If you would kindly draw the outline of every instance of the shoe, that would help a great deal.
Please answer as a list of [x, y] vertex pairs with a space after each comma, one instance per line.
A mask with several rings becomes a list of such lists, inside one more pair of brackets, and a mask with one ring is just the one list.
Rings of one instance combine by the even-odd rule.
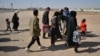
[[73, 50], [77, 53], [78, 53], [80, 52], [76, 49]]
[[25, 51], [30, 52], [34, 52], [28, 48], [25, 48]]
[[30, 49], [28, 48], [23, 49], [26, 51], [27, 51]]
[[42, 46], [39, 46], [39, 49], [44, 49], [46, 47]]

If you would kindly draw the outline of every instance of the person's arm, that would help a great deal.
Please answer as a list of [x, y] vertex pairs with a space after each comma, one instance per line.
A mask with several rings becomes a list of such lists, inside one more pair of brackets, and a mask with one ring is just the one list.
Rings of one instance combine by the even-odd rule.
[[78, 42], [80, 45], [81, 41], [81, 38], [78, 38]]
[[78, 42], [80, 45], [81, 41], [81, 34], [79, 34], [78, 38]]
[[87, 30], [87, 26], [85, 22], [86, 32]]
[[36, 30], [37, 30], [37, 26], [38, 24], [36, 19], [34, 19], [33, 24], [33, 29]]
[[31, 26], [31, 18], [29, 21], [29, 26]]
[[75, 17], [75, 25], [77, 28], [77, 19]]

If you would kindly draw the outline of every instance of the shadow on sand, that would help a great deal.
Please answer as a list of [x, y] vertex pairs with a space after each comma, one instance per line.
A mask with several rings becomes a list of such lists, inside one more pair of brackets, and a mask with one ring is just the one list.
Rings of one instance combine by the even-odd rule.
[[100, 35], [95, 35], [97, 34], [92, 33], [92, 31], [87, 31], [85, 37], [99, 37]]
[[14, 34], [24, 33], [23, 32], [29, 31], [29, 29], [23, 29], [15, 31], [11, 32]]
[[[100, 48], [93, 48], [91, 47], [95, 47], [100, 45], [100, 42], [84, 42], [80, 44], [82, 45], [78, 48], [87, 48], [88, 46], [88, 49], [80, 50], [79, 49], [79, 53], [84, 53], [85, 52], [92, 53], [96, 52], [100, 50]], [[54, 51], [63, 50], [61, 51], [66, 50], [71, 48], [66, 47], [65, 44], [59, 44], [61, 45], [51, 46], [50, 46], [40, 50], [32, 51], [30, 52], [37, 52], [50, 51]], [[73, 49], [73, 51], [74, 51], [74, 50]]]
[[0, 42], [5, 42], [16, 41], [20, 41], [18, 40], [12, 40], [9, 38], [0, 38]]
[[0, 30], [0, 32], [4, 32], [6, 30]]
[[0, 36], [5, 35], [10, 35], [10, 33], [5, 33], [5, 30], [0, 30], [1, 34], [0, 32]]
[[22, 47], [12, 46], [0, 46], [0, 51], [7, 52], [11, 52], [16, 51], [20, 49], [24, 49], [26, 47]]
[[8, 34], [8, 32], [5, 32], [5, 30], [0, 30], [0, 32], [4, 32], [2, 33], [0, 33], [0, 36], [6, 35], [10, 35], [12, 32], [12, 34], [16, 34], [24, 32], [29, 31], [29, 29], [20, 29], [22, 30], [14, 31], [10, 32], [10, 30]]
[[93, 48], [89, 47], [89, 48], [84, 50], [80, 50], [79, 53], [85, 53], [83, 52], [92, 53], [96, 52], [100, 50], [100, 48], [95, 48], [97, 49]]
[[30, 52], [37, 52], [50, 51], [54, 51], [63, 50], [61, 51], [68, 49], [70, 49], [64, 45], [66, 44], [61, 44], [59, 45], [46, 47], [42, 49], [33, 51]]
[[78, 53], [89, 52], [87, 53], [92, 53], [96, 52], [100, 50], [100, 48], [94, 48], [92, 47], [100, 46], [100, 42], [82, 42], [80, 47], [79, 48], [83, 47], [84, 48], [88, 47], [88, 49], [78, 51], [80, 52]]

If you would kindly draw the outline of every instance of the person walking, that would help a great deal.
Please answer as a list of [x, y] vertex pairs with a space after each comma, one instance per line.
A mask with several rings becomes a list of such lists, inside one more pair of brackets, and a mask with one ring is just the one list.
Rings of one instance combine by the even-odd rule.
[[10, 26], [10, 22], [8, 17], [6, 20], [7, 28], [5, 31], [5, 32], [9, 30], [10, 30], [11, 33], [12, 31]]
[[77, 54], [78, 51], [79, 53], [78, 48], [81, 42], [81, 37], [80, 28], [81, 27], [77, 26], [75, 31], [73, 33], [73, 40], [74, 46], [74, 50]]
[[67, 29], [68, 33], [67, 32], [68, 37], [68, 41], [67, 42], [69, 46], [72, 46], [73, 44], [73, 40], [72, 42], [73, 38], [73, 33], [76, 29], [77, 25], [77, 21], [76, 16], [76, 14], [77, 16], [76, 11], [71, 11], [69, 15], [68, 21], [68, 25]]
[[12, 19], [13, 27], [14, 30], [17, 31], [19, 26], [19, 16], [18, 18], [17, 13], [15, 13]]
[[[47, 34], [50, 26], [49, 25], [49, 15], [50, 7], [47, 7], [45, 12], [44, 12], [42, 20], [43, 26], [43, 36], [44, 40], [46, 37], [45, 34], [46, 36], [46, 32]], [[49, 33], [48, 36], [49, 38]]]
[[50, 30], [51, 34], [51, 46], [55, 46], [55, 41], [58, 39], [56, 38], [60, 38], [62, 41], [63, 38], [60, 32], [59, 27], [59, 12], [57, 10], [54, 14], [54, 15], [51, 20], [51, 32]]
[[40, 37], [39, 39], [41, 28], [40, 30], [39, 24], [38, 11], [36, 8], [33, 12], [33, 16], [30, 20], [29, 24], [30, 28], [30, 33], [32, 37], [32, 39], [28, 46], [25, 48], [25, 50], [30, 51], [30, 49], [29, 49], [32, 45], [32, 43], [33, 45], [36, 40], [37, 42], [37, 43], [39, 47], [39, 48], [43, 48], [43, 47], [40, 42]]

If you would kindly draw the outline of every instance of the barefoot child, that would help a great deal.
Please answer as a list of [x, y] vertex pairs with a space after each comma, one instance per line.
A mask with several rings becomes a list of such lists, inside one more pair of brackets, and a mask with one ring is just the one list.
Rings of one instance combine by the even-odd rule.
[[6, 19], [7, 29], [6, 28], [5, 32], [9, 30], [9, 28], [12, 33], [12, 31], [10, 26], [10, 22], [8, 18]]

